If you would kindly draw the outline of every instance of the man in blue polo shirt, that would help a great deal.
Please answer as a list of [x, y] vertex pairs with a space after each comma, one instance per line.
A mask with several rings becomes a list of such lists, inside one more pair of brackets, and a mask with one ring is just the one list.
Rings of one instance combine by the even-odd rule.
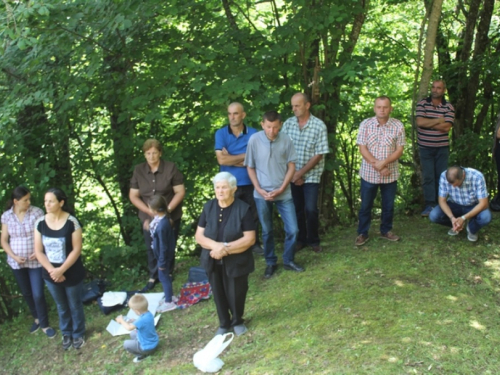
[[[256, 129], [246, 126], [243, 122], [246, 116], [243, 105], [237, 102], [233, 102], [228, 107], [228, 116], [229, 124], [218, 130], [215, 135], [215, 151], [217, 159], [221, 172], [228, 172], [235, 176], [237, 181], [237, 189], [235, 193], [235, 198], [238, 198], [250, 205], [256, 228], [258, 228], [259, 220], [253, 195], [254, 193], [254, 187], [248, 175], [247, 169], [243, 164], [247, 149], [248, 142], [252, 134], [258, 133]], [[261, 248], [257, 235], [257, 241], [252, 250], [256, 253], [263, 254], [263, 249]]]

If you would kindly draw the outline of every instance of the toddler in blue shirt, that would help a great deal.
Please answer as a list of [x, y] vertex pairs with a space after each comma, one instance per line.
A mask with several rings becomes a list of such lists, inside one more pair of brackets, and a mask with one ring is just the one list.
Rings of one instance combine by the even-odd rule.
[[120, 315], [116, 319], [117, 322], [130, 331], [130, 338], [132, 339], [124, 341], [124, 348], [129, 352], [136, 355], [133, 362], [138, 363], [155, 351], [158, 345], [159, 338], [155, 328], [154, 319], [153, 315], [148, 310], [148, 300], [141, 294], [136, 294], [130, 298], [128, 305], [139, 317], [138, 319], [126, 321], [124, 317]]

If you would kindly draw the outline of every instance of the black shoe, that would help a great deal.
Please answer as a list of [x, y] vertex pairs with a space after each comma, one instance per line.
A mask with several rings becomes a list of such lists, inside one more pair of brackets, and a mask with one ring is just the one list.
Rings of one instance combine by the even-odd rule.
[[303, 272], [305, 269], [297, 264], [293, 262], [291, 262], [287, 264], [284, 264], [284, 269], [287, 270], [298, 272]]
[[64, 350], [66, 350], [70, 348], [72, 344], [72, 340], [71, 336], [65, 335], [63, 335], [62, 346]]
[[84, 337], [81, 337], [77, 338], [73, 338], [73, 346], [75, 349], [79, 349], [85, 345], [85, 341]]
[[154, 282], [148, 281], [148, 282], [141, 291], [142, 293], [147, 292], [151, 290], [155, 287], [156, 283], [156, 281]]
[[264, 251], [260, 245], [259, 245], [256, 244], [251, 247], [252, 252], [258, 255], [264, 255]]
[[305, 248], [306, 246], [305, 244], [298, 242], [296, 243], [296, 247], [295, 251], [297, 252]]
[[268, 265], [266, 268], [264, 275], [265, 278], [267, 279], [271, 277], [275, 272], [277, 268], [277, 265]]

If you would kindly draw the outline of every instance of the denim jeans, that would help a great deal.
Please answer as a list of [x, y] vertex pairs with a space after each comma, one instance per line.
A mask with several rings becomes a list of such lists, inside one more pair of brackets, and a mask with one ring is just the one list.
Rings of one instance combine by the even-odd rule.
[[82, 300], [83, 280], [75, 286], [63, 286], [44, 280], [56, 304], [59, 317], [59, 326], [62, 334], [74, 338], [79, 338], [84, 336], [85, 332], [85, 319]]
[[44, 292], [44, 283], [42, 277], [42, 267], [37, 268], [28, 268], [14, 269], [12, 270], [22, 294], [28, 306], [33, 317], [39, 320], [40, 327], [45, 328], [49, 327], [47, 308]]
[[284, 224], [285, 236], [283, 259], [283, 264], [288, 264], [294, 260], [296, 242], [298, 231], [297, 222], [294, 205], [292, 199], [273, 201], [267, 201], [263, 199], [256, 198], [255, 200], [258, 214], [262, 228], [262, 233], [265, 257], [267, 265], [277, 265], [277, 257], [275, 254], [275, 249], [272, 214], [273, 212], [273, 205], [276, 205]]
[[449, 147], [445, 146], [446, 147], [419, 147], [420, 158], [422, 170], [423, 184], [423, 191], [426, 206], [437, 206], [438, 198], [439, 181], [441, 173], [447, 169], [448, 165]]
[[162, 270], [158, 269], [158, 276], [159, 280], [162, 285], [165, 296], [165, 302], [172, 302], [173, 289], [172, 284], [172, 280], [170, 274], [170, 267], [166, 268], [168, 269]]
[[319, 231], [319, 212], [318, 205], [319, 183], [305, 183], [299, 186], [291, 183], [291, 189], [297, 220], [299, 230], [298, 235], [297, 242], [305, 245], [316, 246], [320, 244]]
[[361, 206], [359, 212], [358, 234], [362, 234], [368, 236], [371, 220], [371, 213], [378, 189], [380, 186], [382, 205], [382, 211], [380, 231], [384, 235], [392, 229], [394, 209], [394, 202], [397, 189], [397, 181], [385, 184], [373, 184], [361, 179]]
[[[485, 209], [476, 216], [469, 219], [469, 229], [472, 234], [476, 234], [480, 229], [490, 223], [492, 219], [491, 213], [489, 209]], [[451, 221], [448, 216], [447, 217], [439, 205], [433, 209], [429, 215], [429, 220], [432, 222], [450, 227], [452, 227]], [[453, 202], [447, 201], [447, 203], [451, 210], [453, 214], [453, 216], [457, 218], [470, 212], [476, 205], [468, 206], [464, 206], [457, 204]]]

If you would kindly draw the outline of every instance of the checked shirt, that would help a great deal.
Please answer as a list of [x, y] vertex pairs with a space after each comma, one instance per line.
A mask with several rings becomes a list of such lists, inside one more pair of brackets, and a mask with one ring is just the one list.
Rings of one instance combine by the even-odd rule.
[[[296, 166], [296, 170], [300, 169], [314, 156], [328, 154], [329, 152], [327, 132], [326, 126], [322, 120], [310, 114], [309, 120], [301, 130], [296, 116], [292, 117], [285, 121], [282, 131], [290, 137], [293, 143], [297, 155]], [[323, 157], [314, 167], [305, 174], [303, 178], [305, 183], [320, 183], [322, 173], [324, 169], [325, 160]]]
[[[370, 153], [378, 160], [383, 160], [396, 151], [397, 147], [405, 145], [405, 136], [404, 127], [401, 121], [390, 117], [388, 121], [385, 125], [380, 125], [376, 117], [364, 120], [360, 125], [357, 140], [357, 145], [365, 145]], [[383, 176], [370, 164], [363, 158], [360, 170], [360, 177], [367, 182], [374, 184], [387, 184], [395, 181], [399, 178], [398, 160], [386, 165], [390, 172], [389, 176]]]
[[444, 198], [448, 197], [448, 201], [464, 206], [471, 206], [479, 204], [479, 199], [487, 198], [488, 196], [485, 180], [482, 173], [472, 168], [464, 168], [465, 174], [465, 179], [460, 186], [456, 187], [452, 186], [446, 179], [446, 170], [441, 174], [439, 184], [439, 196]]

